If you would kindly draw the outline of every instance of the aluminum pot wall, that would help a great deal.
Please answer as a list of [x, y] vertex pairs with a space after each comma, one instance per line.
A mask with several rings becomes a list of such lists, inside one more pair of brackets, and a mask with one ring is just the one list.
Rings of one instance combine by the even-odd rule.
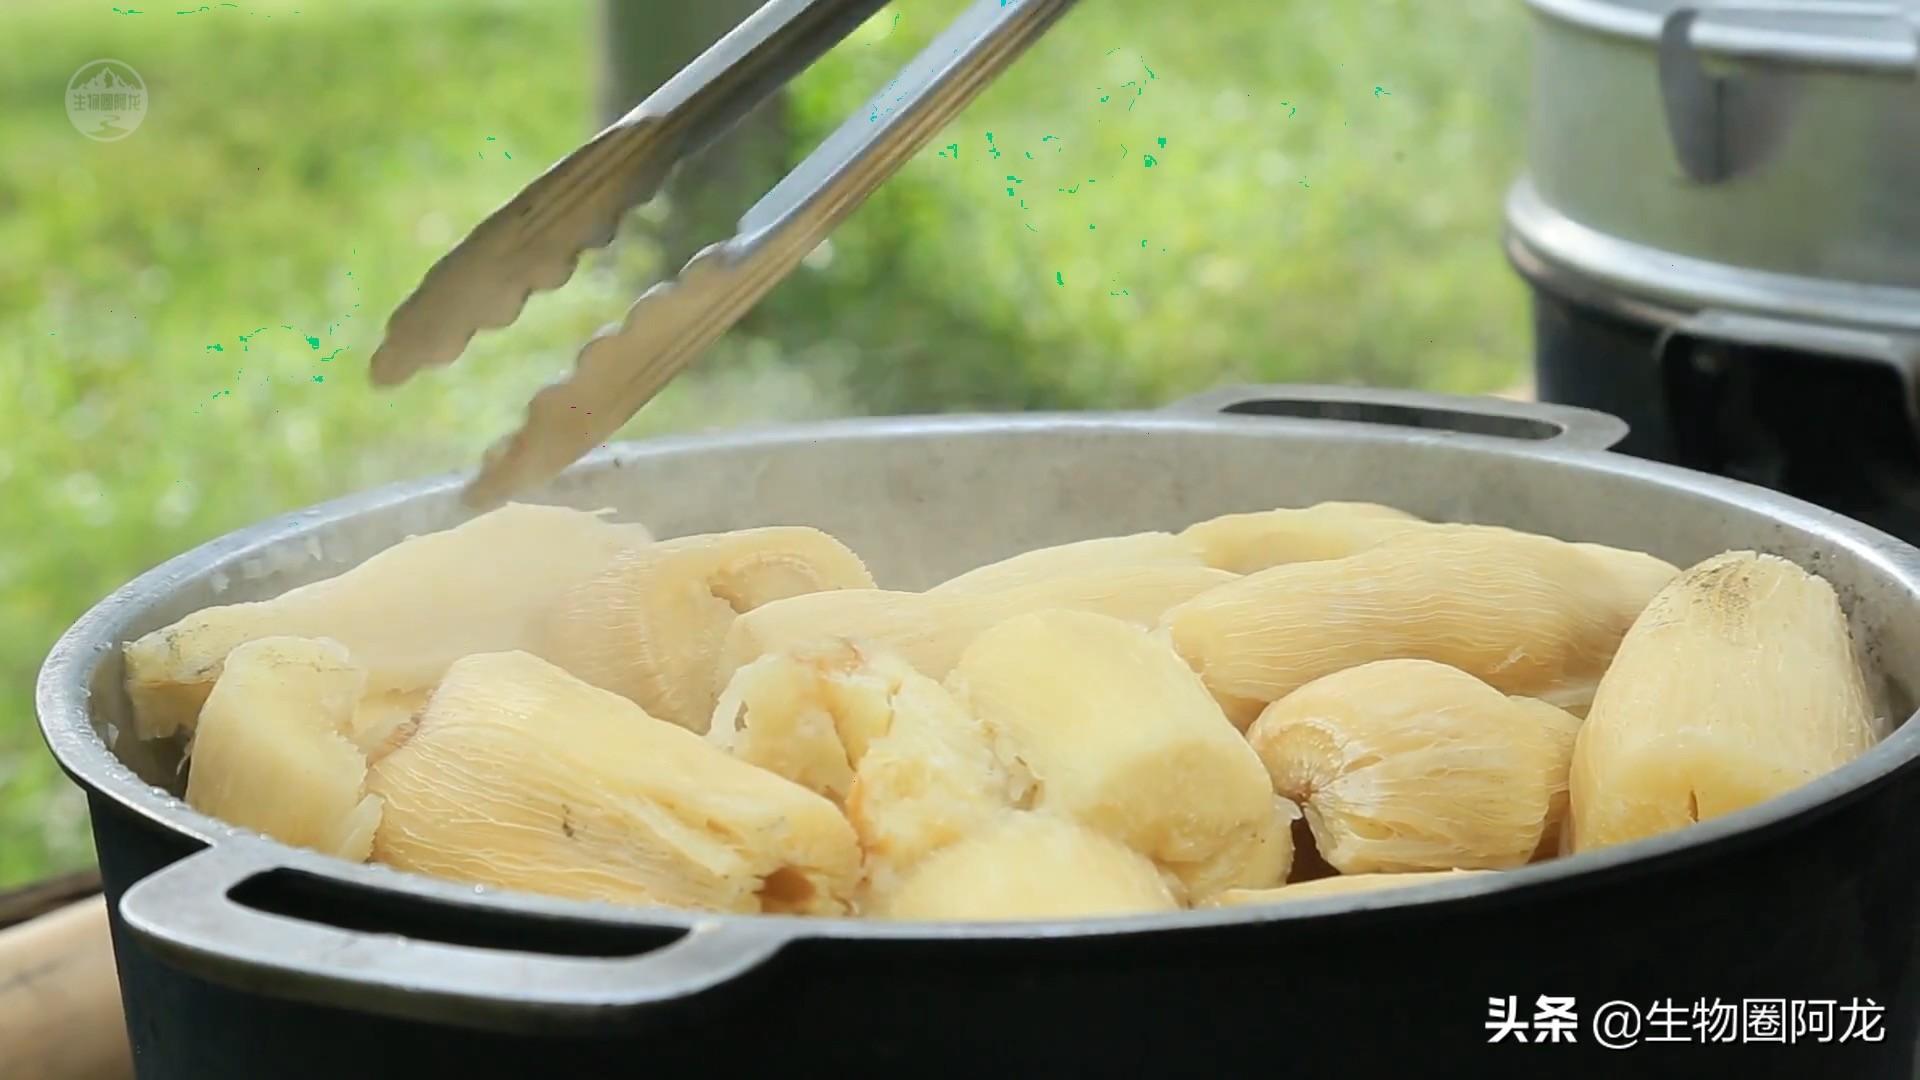
[[[1534, 22], [1527, 188], [1552, 215], [1536, 215], [1535, 241], [1560, 250], [1560, 225], [1623, 243], [1616, 253], [1567, 235], [1565, 254], [1591, 273], [1630, 276], [1640, 291], [1721, 292], [1717, 298], [1692, 297], [1695, 306], [1737, 306], [1735, 290], [1769, 286], [1816, 296], [1819, 281], [1871, 287], [1855, 300], [1854, 322], [1900, 321], [1902, 307], [1920, 287], [1920, 216], [1911, 193], [1920, 188], [1920, 23], [1903, 2], [1835, 3], [1819, 0], [1526, 0]], [[1690, 262], [1748, 271], [1742, 280], [1679, 273]], [[1639, 248], [1667, 258], [1634, 258]]]
[[[1862, 760], [1780, 799], [1673, 835], [1483, 879], [1249, 910], [1023, 925], [907, 924], [642, 911], [478, 890], [300, 852], [202, 817], [173, 800], [178, 749], [127, 740], [116, 644], [206, 603], [252, 598], [333, 573], [407, 534], [456, 521], [454, 477], [355, 497], [229, 536], [140, 577], [85, 616], [54, 650], [42, 675], [38, 705], [50, 747], [91, 797], [135, 1057], [143, 1078], [410, 1076], [431, 1068], [479, 1076], [596, 1076], [639, 1069], [677, 1075], [735, 1066], [930, 1073], [1241, 1075], [1280, 1067], [1368, 1076], [1702, 1075], [1904, 1077], [1912, 1073], [1920, 1016], [1915, 927], [1920, 878], [1904, 835], [1920, 803], [1920, 726], [1905, 725]], [[867, 555], [882, 584], [906, 588], [1034, 545], [1182, 524], [1223, 512], [1334, 499], [1377, 499], [1436, 519], [1481, 521], [1645, 549], [1683, 564], [1735, 546], [1774, 551], [1821, 570], [1843, 596], [1885, 707], [1905, 717], [1920, 679], [1920, 553], [1879, 532], [1761, 489], [1603, 452], [1624, 426], [1582, 410], [1384, 392], [1252, 387], [1222, 391], [1164, 413], [880, 420], [614, 447], [570, 471], [542, 499], [583, 507], [613, 506], [669, 535], [787, 521], [824, 527]], [[1747, 999], [1874, 1001], [1880, 1038], [1821, 1044], [1647, 1044], [1644, 1030], [1592, 1025], [1607, 1010]], [[1489, 1010], [1510, 1000], [1528, 1021], [1542, 996], [1572, 998], [1581, 1023], [1570, 1044], [1489, 1044]]]

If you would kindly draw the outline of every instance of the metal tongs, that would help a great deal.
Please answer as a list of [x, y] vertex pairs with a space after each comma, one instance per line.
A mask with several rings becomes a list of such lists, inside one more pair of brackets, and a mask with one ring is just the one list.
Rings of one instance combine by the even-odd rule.
[[[552, 478], [609, 437], [784, 278], [857, 207], [1071, 7], [1074, 0], [975, 0], [967, 11], [921, 52], [867, 108], [849, 119], [741, 218], [735, 236], [700, 250], [677, 276], [647, 289], [618, 324], [604, 328], [581, 348], [571, 373], [533, 396], [521, 427], [491, 446], [462, 496], [468, 506], [487, 509]], [[676, 163], [701, 149], [883, 7], [887, 0], [771, 0], [631, 111], [541, 175], [439, 260], [392, 316], [370, 366], [377, 386], [395, 386], [423, 369], [453, 363], [478, 331], [511, 325], [532, 293], [564, 285], [584, 251], [607, 245], [624, 213], [653, 197]]]

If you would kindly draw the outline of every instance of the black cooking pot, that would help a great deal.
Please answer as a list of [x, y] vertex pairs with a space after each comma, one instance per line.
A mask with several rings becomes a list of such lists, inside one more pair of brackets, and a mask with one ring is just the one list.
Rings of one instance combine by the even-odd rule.
[[[202, 606], [265, 596], [338, 572], [409, 534], [457, 522], [456, 477], [353, 497], [228, 535], [145, 574], [89, 611], [55, 647], [38, 684], [40, 720], [54, 754], [89, 794], [137, 1065], [143, 1078], [696, 1075], [730, 1067], [852, 1075], [1244, 1075], [1304, 1072], [1351, 1076], [1908, 1077], [1916, 1059], [1915, 919], [1920, 881], [1905, 830], [1920, 809], [1920, 726], [1903, 725], [1864, 758], [1771, 802], [1664, 836], [1491, 876], [1256, 908], [1050, 923], [922, 924], [703, 914], [574, 902], [459, 885], [300, 851], [212, 820], [180, 804], [179, 747], [130, 737], [118, 645]], [[1605, 452], [1625, 426], [1586, 410], [1375, 391], [1258, 388], [1222, 391], [1160, 413], [874, 419], [611, 447], [571, 470], [540, 498], [585, 509], [609, 506], [667, 536], [772, 523], [812, 524], [848, 541], [886, 587], [919, 588], [967, 567], [1047, 543], [1185, 525], [1221, 513], [1342, 498], [1389, 503], [1432, 519], [1486, 522], [1649, 551], [1683, 565], [1733, 547], [1777, 552], [1824, 575], [1842, 596], [1880, 701], [1904, 718], [1920, 675], [1920, 551], [1840, 516], [1757, 487]], [[1519, 1034], [1494, 1039], [1510, 1003]], [[1831, 1016], [1825, 1042], [1801, 1029]], [[1763, 1023], [1777, 1004], [1784, 1043]]]

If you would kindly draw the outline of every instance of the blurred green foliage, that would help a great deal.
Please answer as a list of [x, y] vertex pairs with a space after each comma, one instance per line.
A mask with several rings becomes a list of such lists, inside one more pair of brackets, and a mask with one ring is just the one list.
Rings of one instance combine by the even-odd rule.
[[[0, 6], [0, 37], [12, 45], [0, 79], [0, 497], [0, 888], [89, 858], [83, 804], [45, 754], [32, 719], [32, 680], [49, 644], [78, 613], [132, 574], [235, 526], [359, 487], [470, 463], [584, 339], [661, 270], [643, 236], [667, 206], [640, 210], [625, 242], [588, 260], [564, 292], [535, 299], [517, 326], [478, 338], [461, 364], [376, 395], [363, 378], [383, 317], [459, 234], [590, 131], [590, 10], [582, 4], [246, 0], [182, 14], [81, 3]], [[1176, 5], [1089, 0], [917, 157], [721, 347], [635, 421], [628, 434], [873, 411], [1147, 405], [1230, 379], [1346, 381], [1490, 391], [1520, 377], [1524, 352], [1523, 295], [1497, 249], [1499, 197], [1518, 165], [1525, 16], [1508, 0]], [[887, 10], [802, 79], [792, 97], [797, 159], [847, 116], [862, 116], [902, 62], [959, 10], [953, 0], [907, 0]], [[73, 131], [60, 104], [69, 75], [96, 57], [124, 59], [145, 78], [152, 106], [132, 137], [96, 144]]]

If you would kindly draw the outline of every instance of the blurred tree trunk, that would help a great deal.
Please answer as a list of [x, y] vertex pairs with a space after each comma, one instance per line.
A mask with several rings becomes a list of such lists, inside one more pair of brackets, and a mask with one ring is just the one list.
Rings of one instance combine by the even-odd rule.
[[[697, 249], [730, 236], [740, 215], [779, 179], [789, 165], [784, 103], [778, 95], [764, 103], [703, 152], [683, 162], [665, 189], [672, 209], [668, 220], [656, 230], [668, 273], [676, 272]], [[761, 0], [600, 0], [599, 80], [597, 106], [601, 127], [623, 115], [761, 6]]]

